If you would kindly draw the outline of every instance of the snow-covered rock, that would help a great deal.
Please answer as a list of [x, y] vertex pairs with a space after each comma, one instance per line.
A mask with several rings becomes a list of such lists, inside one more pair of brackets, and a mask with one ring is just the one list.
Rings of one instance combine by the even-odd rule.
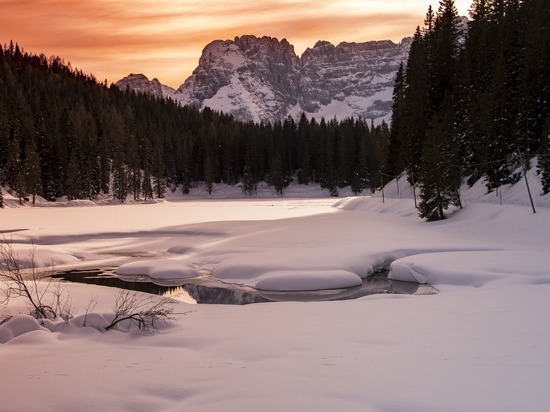
[[150, 80], [143, 74], [133, 74], [133, 73], [114, 83], [117, 87], [123, 90], [128, 88], [137, 92], [151, 94], [157, 97], [173, 97], [175, 90], [168, 86], [161, 84], [157, 78]]
[[198, 65], [191, 76], [173, 93], [173, 89], [164, 92], [160, 83], [156, 79], [149, 81], [144, 75], [131, 75], [117, 82], [116, 86], [173, 98], [179, 102], [201, 108], [205, 107], [231, 114], [242, 121], [273, 122], [285, 119], [288, 115], [298, 118], [303, 111], [311, 118], [342, 119], [352, 117], [371, 119], [378, 123], [390, 118], [392, 92], [395, 75], [400, 63], [406, 60], [412, 39], [407, 38], [398, 44], [388, 40], [359, 43], [342, 43], [336, 46], [326, 41], [318, 41], [313, 48], [308, 48], [301, 57], [297, 56], [292, 45], [285, 39], [246, 35], [230, 40], [216, 40], [207, 45], [204, 49]]

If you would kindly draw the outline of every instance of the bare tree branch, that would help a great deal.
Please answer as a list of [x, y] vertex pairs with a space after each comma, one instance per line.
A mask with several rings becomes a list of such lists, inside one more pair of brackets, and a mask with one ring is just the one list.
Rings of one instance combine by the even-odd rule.
[[107, 330], [113, 329], [120, 323], [124, 321], [129, 321], [138, 327], [139, 329], [153, 332], [158, 331], [157, 325], [158, 321], [167, 322], [174, 319], [172, 305], [174, 301], [168, 297], [159, 298], [128, 290], [120, 290], [116, 297], [113, 309], [115, 315], [111, 323], [104, 328]]
[[8, 303], [10, 299], [20, 297], [24, 299], [27, 304], [31, 306], [31, 315], [37, 319], [56, 318], [61, 317], [66, 320], [72, 317], [70, 298], [63, 291], [59, 284], [52, 293], [52, 278], [47, 273], [37, 270], [36, 265], [34, 247], [29, 253], [28, 259], [22, 260], [16, 255], [11, 241], [1, 240], [0, 245], [0, 302], [4, 304]]

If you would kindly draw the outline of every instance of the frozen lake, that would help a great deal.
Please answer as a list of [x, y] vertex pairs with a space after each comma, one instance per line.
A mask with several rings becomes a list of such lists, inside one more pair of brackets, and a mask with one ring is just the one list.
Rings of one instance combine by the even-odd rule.
[[46, 411], [73, 410], [76, 404], [82, 411], [181, 410], [206, 411], [279, 410], [414, 411], [484, 411], [549, 410], [550, 326], [547, 313], [550, 294], [550, 236], [550, 212], [541, 207], [534, 216], [526, 206], [469, 203], [444, 222], [427, 223], [420, 220], [410, 199], [349, 198], [323, 199], [206, 200], [176, 201], [151, 204], [64, 207], [8, 208], [0, 211], [3, 232], [23, 261], [32, 250], [38, 266], [55, 265], [55, 271], [95, 268], [119, 268], [125, 277], [147, 276], [162, 284], [208, 272], [214, 281], [265, 291], [272, 299], [291, 290], [298, 295], [321, 289], [351, 290], [362, 286], [364, 277], [390, 265], [390, 280], [433, 284], [440, 292], [430, 296], [382, 293], [349, 300], [304, 302], [300, 301], [239, 305], [175, 303], [177, 319], [152, 336], [133, 331], [102, 331], [82, 325], [82, 317], [91, 299], [95, 299], [94, 314], [99, 320], [111, 313], [116, 289], [89, 284], [64, 283], [71, 296], [76, 317], [68, 322], [48, 323], [48, 329], [20, 314], [29, 310], [21, 301], [14, 300], [0, 310], [16, 316], [0, 326], [0, 364], [7, 373], [0, 388], [3, 409], [11, 411]]

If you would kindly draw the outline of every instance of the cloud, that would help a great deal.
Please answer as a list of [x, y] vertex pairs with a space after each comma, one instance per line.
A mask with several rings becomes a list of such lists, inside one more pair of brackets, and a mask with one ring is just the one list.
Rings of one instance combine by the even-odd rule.
[[196, 66], [204, 45], [216, 39], [229, 39], [243, 34], [266, 35], [289, 40], [299, 54], [319, 40], [327, 40], [336, 44], [342, 41], [361, 41], [387, 39], [398, 41], [406, 35], [412, 34], [416, 25], [421, 24], [427, 4], [420, 8], [410, 1], [359, 1], [345, 0], [337, 2], [330, 0], [311, 1], [293, 0], [243, 0], [239, 2], [212, 0], [195, 1], [187, 0], [174, 0], [162, 2], [150, 0], [88, 0], [84, 2], [69, 0], [3, 0], [0, 22], [0, 42], [7, 42], [12, 39], [31, 52], [59, 55], [86, 72], [95, 74], [98, 79], [113, 82], [131, 72], [141, 72], [177, 88]]

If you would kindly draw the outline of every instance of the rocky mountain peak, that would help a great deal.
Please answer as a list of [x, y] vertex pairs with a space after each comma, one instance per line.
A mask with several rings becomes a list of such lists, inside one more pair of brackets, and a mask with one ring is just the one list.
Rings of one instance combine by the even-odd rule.
[[[266, 36], [243, 35], [230, 40], [216, 40], [208, 44], [204, 49], [197, 67], [192, 74], [173, 94], [173, 98], [184, 104], [210, 108], [232, 114], [241, 120], [259, 122], [274, 122], [290, 116], [298, 117], [304, 111], [308, 117], [341, 119], [354, 116], [380, 121], [389, 119], [394, 78], [400, 63], [406, 60], [411, 42], [404, 39], [399, 45], [388, 40], [357, 43], [342, 42], [336, 46], [326, 41], [318, 41], [313, 48], [308, 48], [301, 57], [297, 56], [293, 46], [285, 39], [280, 40]], [[141, 91], [151, 90], [154, 95], [159, 89], [156, 80], [149, 81], [137, 75], [131, 75], [116, 83], [121, 87], [131, 87]]]
[[134, 74], [132, 73], [115, 83], [116, 86], [123, 90], [128, 88], [137, 92], [151, 94], [157, 97], [172, 97], [176, 91], [172, 88], [164, 85], [156, 78], [149, 80], [144, 74]]
[[245, 121], [270, 121], [286, 117], [291, 107], [297, 103], [300, 78], [300, 62], [294, 51], [294, 47], [284, 39], [280, 41], [274, 38], [246, 35], [230, 40], [217, 40], [206, 46], [199, 61], [199, 65], [192, 74], [177, 90], [176, 98], [182, 102], [199, 107], [209, 107], [232, 114]]

